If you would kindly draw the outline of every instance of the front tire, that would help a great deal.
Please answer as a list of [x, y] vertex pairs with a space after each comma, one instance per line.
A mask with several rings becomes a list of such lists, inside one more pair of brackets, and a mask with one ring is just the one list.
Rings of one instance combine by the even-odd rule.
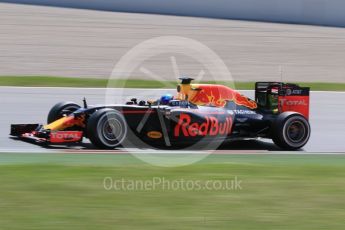
[[124, 117], [121, 113], [116, 110], [112, 109], [101, 109], [92, 114], [89, 119], [87, 125], [87, 131], [88, 137], [93, 145], [99, 148], [106, 149], [113, 149], [119, 146], [124, 141], [127, 136], [127, 126], [126, 121]]
[[67, 116], [82, 107], [79, 106], [79, 105], [73, 102], [61, 102], [54, 105], [49, 112], [47, 119], [47, 123], [49, 124], [63, 117], [63, 116]]
[[308, 141], [310, 137], [311, 130], [310, 125], [308, 121], [305, 117], [298, 113], [290, 112], [286, 112], [279, 115], [273, 127], [273, 134], [272, 139], [275, 144], [281, 148], [287, 150], [297, 150], [305, 146]]

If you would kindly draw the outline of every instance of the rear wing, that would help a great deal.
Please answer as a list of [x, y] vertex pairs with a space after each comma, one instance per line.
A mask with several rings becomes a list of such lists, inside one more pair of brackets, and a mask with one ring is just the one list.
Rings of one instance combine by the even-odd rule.
[[273, 112], [282, 113], [282, 112], [291, 111], [300, 113], [308, 119], [309, 118], [310, 88], [308, 87], [301, 87], [296, 84], [285, 83], [279, 82], [257, 82], [255, 85], [255, 99], [257, 103], [259, 108], [269, 110]]

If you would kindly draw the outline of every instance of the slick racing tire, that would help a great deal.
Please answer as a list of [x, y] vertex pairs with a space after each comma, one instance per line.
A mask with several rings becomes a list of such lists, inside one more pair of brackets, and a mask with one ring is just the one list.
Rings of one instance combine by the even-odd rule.
[[93, 145], [99, 148], [106, 149], [113, 149], [121, 145], [127, 136], [127, 124], [125, 119], [123, 115], [119, 111], [112, 109], [101, 109], [92, 114], [89, 119], [87, 125], [87, 131], [88, 137]]
[[310, 125], [307, 119], [302, 115], [298, 113], [292, 112], [286, 112], [279, 115], [273, 127], [273, 135], [272, 139], [275, 144], [281, 148], [287, 150], [297, 150], [303, 147], [308, 141], [310, 137], [311, 130]]
[[60, 102], [53, 106], [49, 112], [47, 120], [48, 125], [49, 124], [63, 117], [63, 116], [67, 116], [80, 108], [81, 107], [77, 104], [72, 102]]

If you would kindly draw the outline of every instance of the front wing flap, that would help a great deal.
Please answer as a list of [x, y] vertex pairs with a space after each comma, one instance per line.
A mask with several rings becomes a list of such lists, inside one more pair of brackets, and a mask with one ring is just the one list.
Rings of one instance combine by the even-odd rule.
[[12, 124], [11, 126], [11, 130], [10, 134], [11, 136], [15, 136], [25, 140], [32, 141], [36, 143], [48, 143], [54, 144], [71, 143], [78, 142], [82, 141], [83, 136], [83, 132], [81, 131], [51, 131], [43, 128], [43, 126], [38, 124]]
[[20, 136], [26, 133], [30, 133], [37, 130], [41, 128], [41, 125], [37, 124], [12, 124], [11, 126], [10, 135], [13, 136]]

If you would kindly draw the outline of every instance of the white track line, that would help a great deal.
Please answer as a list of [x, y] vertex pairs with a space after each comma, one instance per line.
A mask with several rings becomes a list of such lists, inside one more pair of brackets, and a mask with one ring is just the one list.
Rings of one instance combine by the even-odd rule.
[[309, 155], [323, 155], [327, 156], [332, 155], [345, 155], [345, 152], [331, 152], [327, 153], [323, 152], [302, 152], [300, 151], [292, 152], [276, 151], [278, 152], [271, 151], [273, 152], [262, 150], [257, 150], [259, 151], [253, 150], [216, 150], [214, 151], [210, 150], [202, 152], [200, 151], [174, 151], [174, 152], [167, 150], [120, 150], [122, 149], [116, 150], [75, 150], [71, 149], [69, 150], [49, 149], [48, 151], [45, 149], [40, 150], [40, 149], [23, 150], [21, 149], [17, 150], [9, 149], [0, 149], [0, 154], [9, 153], [15, 153], [24, 154], [28, 153], [47, 154], [108, 154], [121, 155], [126, 154], [130, 155], [131, 154], [154, 155], [160, 155], [165, 154], [168, 156], [172, 154], [177, 155], [183, 154], [204, 155], [304, 155], [302, 156]]

